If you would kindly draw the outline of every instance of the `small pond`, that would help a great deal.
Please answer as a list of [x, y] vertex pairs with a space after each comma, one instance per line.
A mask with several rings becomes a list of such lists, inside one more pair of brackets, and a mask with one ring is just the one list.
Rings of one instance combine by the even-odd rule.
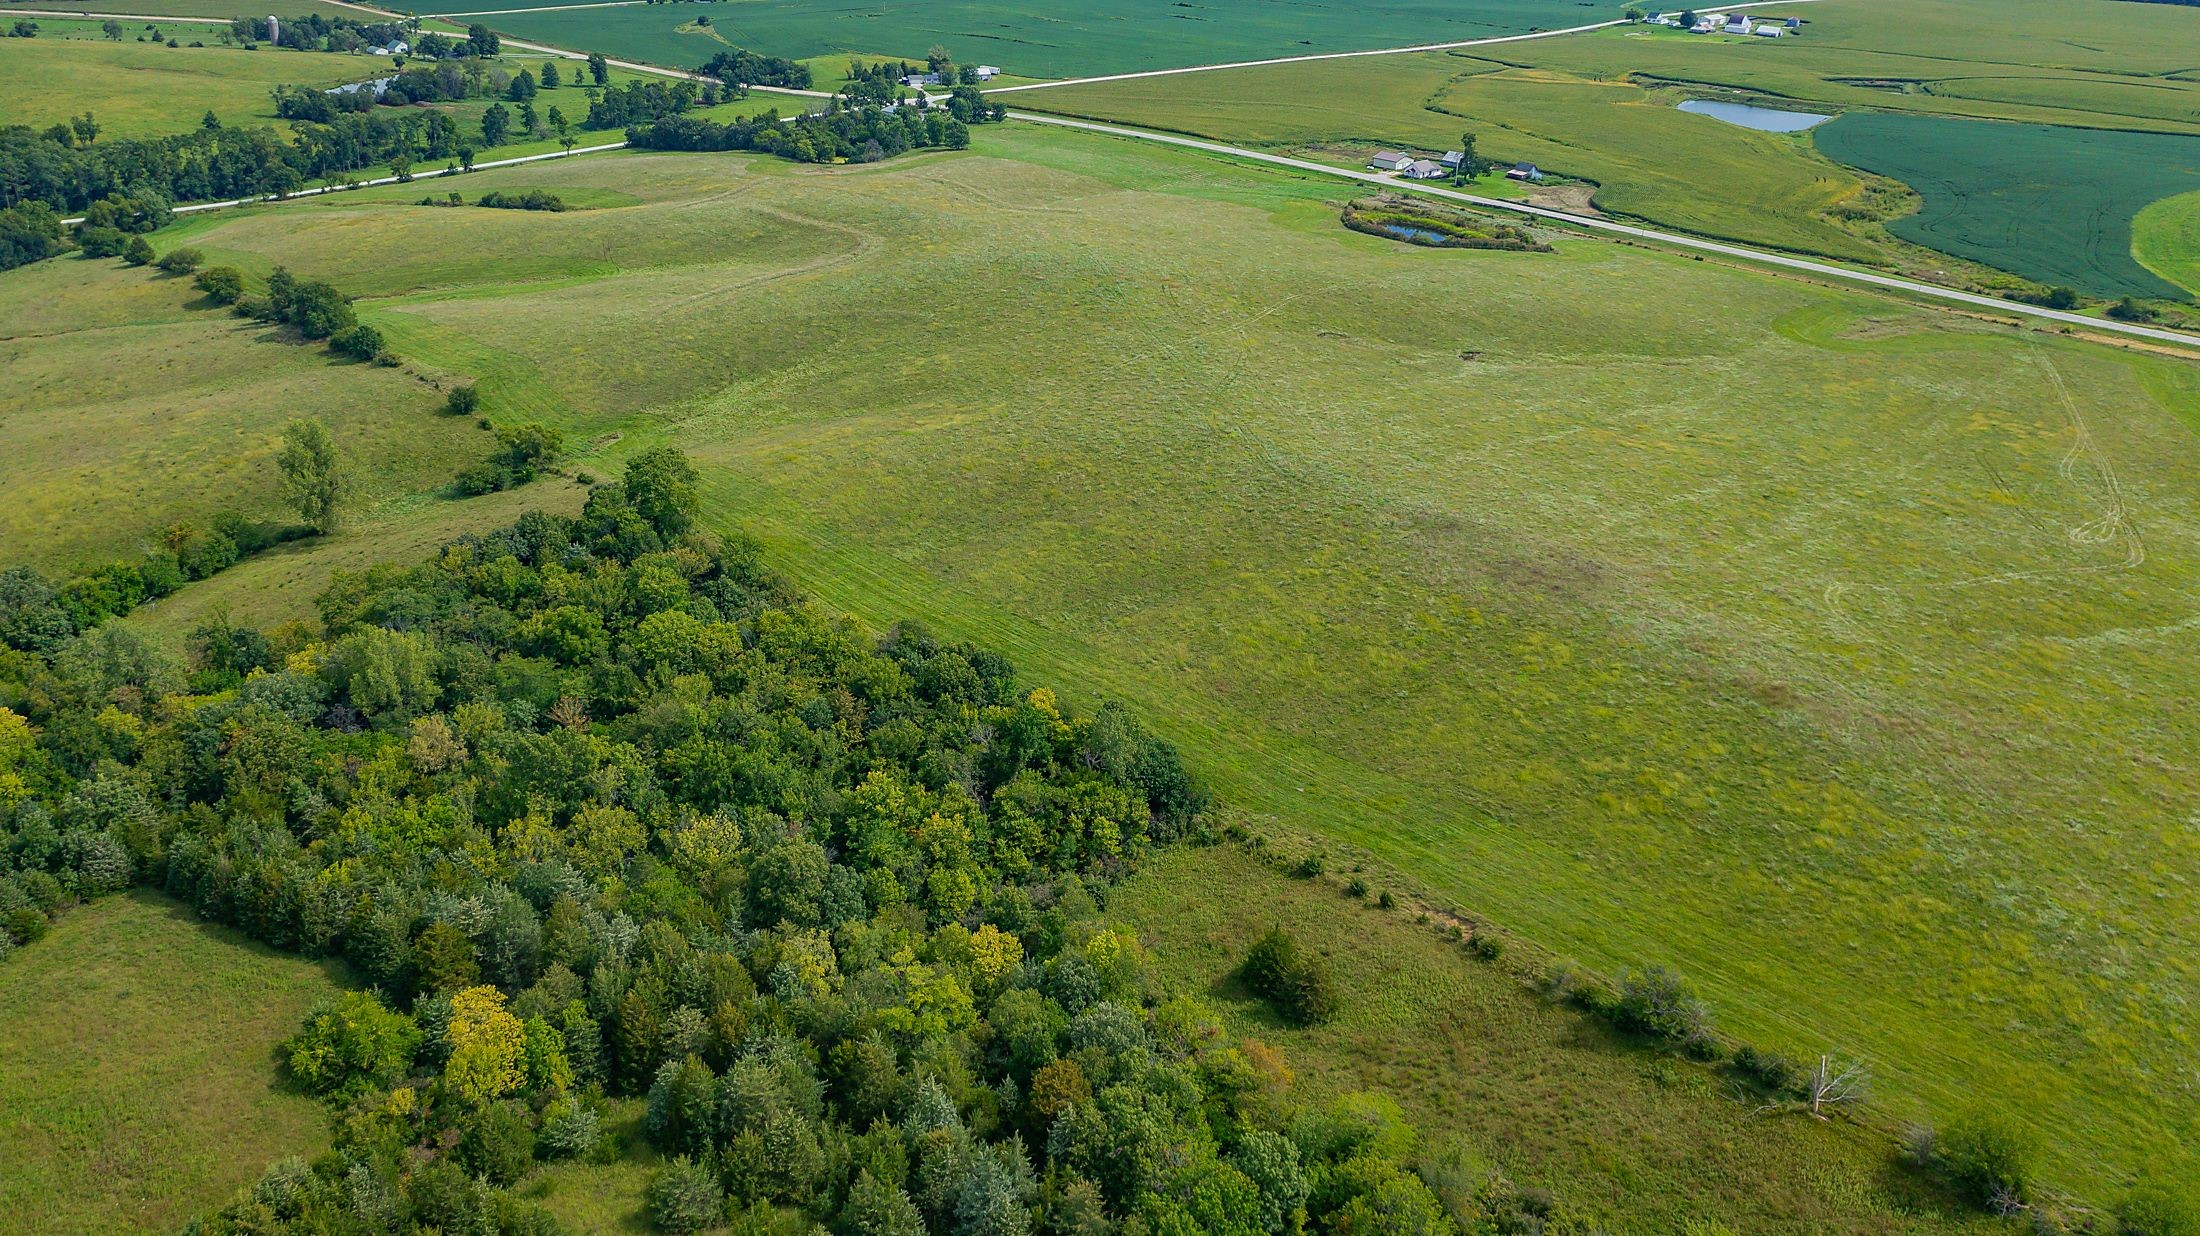
[[1679, 111], [1707, 115], [1730, 124], [1766, 132], [1785, 133], [1804, 131], [1832, 118], [1826, 115], [1779, 110], [1729, 102], [1690, 99], [1679, 104]]
[[1438, 245], [1450, 244], [1451, 238], [1436, 231], [1391, 223], [1379, 225], [1386, 234], [1401, 240]]

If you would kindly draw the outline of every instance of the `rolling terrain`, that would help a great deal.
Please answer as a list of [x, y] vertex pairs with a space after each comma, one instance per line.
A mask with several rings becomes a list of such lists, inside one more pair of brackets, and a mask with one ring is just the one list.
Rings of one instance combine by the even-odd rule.
[[[2183, 678], [2176, 583], [2194, 551], [2180, 477], [2193, 447], [2194, 386], [2184, 366], [1626, 247], [1566, 240], [1555, 255], [1420, 252], [1341, 231], [1331, 185], [1088, 137], [1009, 128], [969, 155], [829, 171], [730, 157], [618, 156], [480, 174], [475, 183], [621, 191], [635, 204], [536, 218], [404, 208], [399, 189], [194, 220], [177, 236], [227, 260], [291, 261], [364, 297], [362, 312], [419, 364], [478, 374], [492, 415], [559, 424], [591, 471], [653, 441], [677, 442], [704, 465], [714, 521], [762, 535], [774, 558], [833, 604], [881, 624], [913, 612], [1007, 650], [1035, 672], [1135, 702], [1180, 741], [1232, 802], [1289, 830], [1353, 840], [1449, 899], [1600, 968], [1664, 960], [1698, 978], [1735, 1032], [1800, 1052], [1839, 1048], [1872, 1059], [1890, 1113], [1924, 1116], [1991, 1084], [2056, 1133], [2058, 1172], [2082, 1184], [2188, 1136], [2173, 1012], [2186, 940], [2164, 883], [2190, 840], [2163, 822], [2193, 790], [2165, 742], [2193, 723], [2166, 684]], [[307, 552], [288, 559], [302, 606], [313, 566]], [[226, 574], [202, 587], [208, 605], [244, 585]]]

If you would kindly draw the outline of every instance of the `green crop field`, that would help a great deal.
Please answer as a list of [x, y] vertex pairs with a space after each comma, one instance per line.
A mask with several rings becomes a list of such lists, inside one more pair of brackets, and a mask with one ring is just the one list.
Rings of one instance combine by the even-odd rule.
[[[133, 23], [121, 43], [94, 37], [61, 38], [49, 31], [36, 38], [0, 40], [0, 120], [42, 128], [88, 110], [94, 113], [106, 138], [157, 137], [196, 126], [209, 109], [230, 124], [274, 120], [271, 90], [280, 85], [328, 86], [366, 79], [389, 71], [387, 59], [212, 46], [168, 48], [164, 43], [134, 41], [144, 23]], [[171, 25], [161, 31], [187, 42], [206, 33], [202, 27]]]
[[[1241, 0], [1175, 5], [1128, 0], [1012, 4], [997, 0], [898, 0], [855, 7], [822, 6], [798, 0], [748, 0], [699, 10], [685, 6], [601, 5], [555, 11], [494, 13], [477, 18], [512, 36], [678, 66], [698, 65], [715, 54], [710, 34], [677, 34], [702, 11], [722, 39], [771, 54], [802, 58], [857, 50], [920, 57], [933, 45], [944, 45], [961, 60], [993, 63], [1021, 76], [1054, 77], [1139, 70], [1263, 57], [1465, 40], [1577, 25], [1617, 17], [1619, 5], [1594, 0], [1385, 0], [1346, 6], [1299, 0], [1264, 3]], [[542, 7], [530, 0], [430, 0], [421, 12], [469, 13]]]
[[[1163, 963], [1172, 988], [1203, 993], [1227, 1010], [1232, 1030], [1278, 1047], [1296, 1076], [1296, 1093], [1317, 1100], [1368, 1088], [1396, 1096], [1422, 1136], [1423, 1153], [1495, 1166], [1518, 1184], [1545, 1187], [1592, 1230], [1677, 1233], [1712, 1229], [1757, 1234], [1999, 1232], [1997, 1220], [1949, 1216], [1947, 1205], [1886, 1168], [1886, 1137], [1880, 1130], [1758, 1113], [1727, 1096], [1725, 1081], [1696, 1066], [1651, 1063], [1609, 1031], [1532, 993], [1506, 965], [1480, 962], [1407, 916], [1345, 895], [1346, 867], [1333, 857], [1326, 880], [1290, 879], [1233, 847], [1172, 852], [1142, 871], [1110, 897], [1110, 911], [1135, 924]], [[1328, 1026], [1293, 1028], [1245, 991], [1234, 974], [1259, 936], [1278, 925], [1332, 959], [1348, 1012]]]
[[[2134, 219], [2143, 208], [2160, 199], [2200, 189], [2200, 136], [2112, 132], [1915, 116], [1849, 114], [1815, 131], [1818, 148], [1834, 159], [1907, 182], [1924, 198], [1919, 213], [1893, 221], [1889, 229], [1909, 240], [2052, 284], [2065, 284], [2096, 295], [2180, 296], [2183, 290], [2143, 266], [2133, 255]], [[2155, 261], [2173, 264], [2192, 256], [2157, 252]]]
[[256, 1177], [268, 1161], [286, 1154], [309, 1154], [327, 1142], [326, 1113], [316, 1101], [280, 1089], [273, 1051], [309, 1008], [338, 990], [324, 967], [253, 944], [231, 931], [198, 923], [183, 907], [151, 893], [136, 893], [78, 908], [0, 967], [0, 1061], [0, 1228], [65, 1236], [170, 1231]]
[[2159, 200], [2143, 208], [2134, 219], [2133, 255], [2152, 272], [2194, 294], [2200, 294], [2200, 191]]
[[1594, 182], [1596, 207], [1710, 235], [1855, 259], [1877, 256], [1874, 243], [1830, 219], [1829, 212], [1863, 190], [1856, 174], [1816, 155], [1803, 138], [1752, 132], [1675, 110], [1672, 99], [1625, 81], [1600, 81], [1539, 70], [1511, 69], [1453, 53], [1278, 65], [1243, 70], [1058, 87], [1009, 96], [1017, 107], [1128, 122], [1263, 147], [1345, 147], [1365, 152], [1379, 146], [1408, 145], [1437, 150], [1455, 147], [1463, 129], [1476, 132], [1479, 153], [1503, 161], [1533, 160], [1546, 170]]
[[[2102, 1191], [2143, 1160], [2173, 1162], [2200, 1138], [2189, 1076], [2193, 927], [2175, 883], [2192, 858], [2193, 649], [2179, 635], [2200, 540], [2191, 488], [2200, 382], [2185, 365], [1682, 257], [1561, 236], [1555, 255], [1416, 250], [1342, 230], [1338, 184], [1097, 137], [1014, 125], [982, 131], [972, 153], [827, 169], [735, 156], [615, 155], [479, 174], [467, 183], [620, 194], [630, 204], [552, 215], [408, 208], [417, 185], [193, 219], [177, 240], [335, 280], [418, 366], [480, 377], [489, 413], [554, 422], [596, 475], [643, 445], [676, 443], [704, 467], [712, 523], [758, 534], [772, 559], [833, 605], [880, 625], [912, 614], [1009, 652], [1035, 677], [1127, 699], [1176, 740], [1236, 808], [1281, 830], [1350, 839], [1449, 901], [1600, 969], [1659, 960], [1694, 976], [1732, 1032], [1801, 1054], [1834, 1049], [1870, 1059], [1888, 1124], [1988, 1097], [2048, 1135], [2055, 1181]], [[301, 546], [255, 617], [303, 608], [330, 564]], [[396, 503], [361, 523], [421, 521], [423, 508]], [[354, 565], [373, 549], [358, 538], [326, 549]]]

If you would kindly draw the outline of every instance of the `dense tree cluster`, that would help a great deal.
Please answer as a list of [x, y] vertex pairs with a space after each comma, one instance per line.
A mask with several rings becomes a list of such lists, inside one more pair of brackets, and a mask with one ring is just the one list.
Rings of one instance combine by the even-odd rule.
[[697, 105], [700, 91], [695, 83], [684, 81], [670, 83], [654, 79], [633, 79], [619, 85], [606, 88], [590, 104], [583, 127], [593, 130], [612, 129], [650, 123], [687, 112]]
[[1106, 921], [1098, 900], [1107, 876], [1200, 821], [1204, 801], [1172, 750], [1118, 707], [1072, 716], [998, 657], [906, 624], [877, 642], [804, 601], [742, 548], [695, 534], [698, 477], [676, 452], [641, 455], [574, 520], [535, 513], [504, 532], [454, 543], [428, 564], [339, 578], [319, 602], [320, 622], [263, 635], [220, 626], [197, 632], [188, 669], [115, 629], [0, 661], [0, 747], [8, 774], [0, 911], [147, 881], [275, 946], [345, 958], [374, 988], [312, 1014], [283, 1052], [298, 1083], [340, 1105], [334, 1155], [279, 1164], [199, 1231], [548, 1231], [547, 1219], [500, 1191], [540, 1159], [586, 1153], [598, 1136], [598, 1093], [647, 1095], [647, 1136], [673, 1162], [651, 1192], [662, 1224], [683, 1231], [733, 1212], [771, 1226], [825, 1221], [846, 1232], [1202, 1231], [1235, 1234], [1449, 1231], [1438, 1197], [1403, 1165], [1396, 1110], [1378, 1102], [1295, 1109], [1273, 1054], [1232, 1040], [1202, 1003], [1161, 992], [1135, 935]]
[[792, 89], [809, 89], [812, 84], [812, 75], [808, 66], [786, 58], [765, 56], [740, 47], [719, 54], [697, 71], [725, 84], [741, 87], [758, 85]]
[[920, 148], [966, 149], [969, 142], [968, 124], [939, 110], [862, 108], [844, 109], [782, 121], [776, 112], [727, 124], [689, 118], [673, 118], [628, 130], [629, 144], [644, 149], [717, 151], [754, 150], [802, 162], [873, 161]]

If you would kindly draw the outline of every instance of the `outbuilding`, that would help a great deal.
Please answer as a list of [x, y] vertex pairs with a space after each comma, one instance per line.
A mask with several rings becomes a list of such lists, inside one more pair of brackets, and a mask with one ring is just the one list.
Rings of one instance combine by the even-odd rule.
[[1777, 38], [1786, 36], [1789, 32], [1785, 27], [1777, 26], [1768, 23], [1764, 23], [1757, 26], [1751, 33], [1756, 36]]
[[1464, 153], [1460, 151], [1445, 152], [1440, 161], [1441, 165], [1449, 170], [1456, 171], [1464, 161]]
[[1001, 74], [1002, 70], [998, 66], [980, 65], [973, 70], [979, 82], [988, 81]]
[[1403, 152], [1386, 150], [1377, 152], [1369, 161], [1369, 167], [1381, 171], [1399, 171], [1414, 161], [1414, 156]]
[[1544, 178], [1543, 174], [1535, 164], [1528, 162], [1522, 162], [1515, 165], [1505, 173], [1507, 178], [1526, 182], [1541, 182]]

